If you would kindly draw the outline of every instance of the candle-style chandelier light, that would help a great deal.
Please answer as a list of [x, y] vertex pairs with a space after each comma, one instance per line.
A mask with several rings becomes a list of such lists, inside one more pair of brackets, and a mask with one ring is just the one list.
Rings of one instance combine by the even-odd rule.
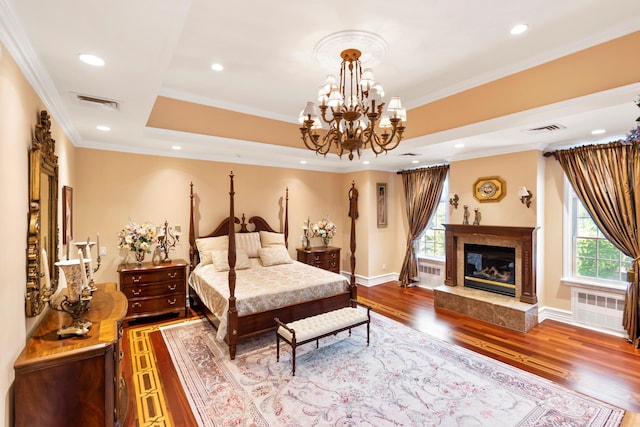
[[[363, 69], [360, 61], [361, 51], [357, 49], [345, 49], [340, 55], [342, 59], [339, 80], [333, 75], [328, 75], [318, 94], [319, 112], [315, 102], [308, 102], [299, 116], [301, 136], [307, 148], [325, 156], [334, 150], [341, 158], [344, 153], [349, 152], [349, 160], [353, 160], [355, 152], [360, 158], [363, 149], [370, 147], [376, 155], [395, 149], [402, 139], [407, 117], [399, 97], [392, 97], [384, 114], [385, 103], [383, 99], [384, 93], [380, 84], [374, 81], [372, 68]], [[322, 130], [323, 122], [330, 127], [326, 132]]]

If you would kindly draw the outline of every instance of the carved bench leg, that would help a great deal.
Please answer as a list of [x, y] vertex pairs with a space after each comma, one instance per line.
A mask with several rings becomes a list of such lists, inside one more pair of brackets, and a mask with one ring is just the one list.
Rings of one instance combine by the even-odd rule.
[[294, 337], [291, 344], [292, 348], [292, 376], [295, 376], [296, 360], [296, 346], [295, 335]]

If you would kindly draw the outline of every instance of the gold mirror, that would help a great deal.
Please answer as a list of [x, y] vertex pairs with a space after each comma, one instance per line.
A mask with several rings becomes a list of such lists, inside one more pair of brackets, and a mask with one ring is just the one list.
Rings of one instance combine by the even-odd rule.
[[38, 123], [35, 128], [29, 155], [29, 222], [27, 244], [27, 254], [26, 315], [32, 317], [37, 315], [45, 308], [47, 295], [56, 290], [58, 282], [58, 272], [54, 265], [58, 258], [58, 160], [55, 154], [55, 142], [51, 137], [51, 122], [47, 111], [41, 111]]

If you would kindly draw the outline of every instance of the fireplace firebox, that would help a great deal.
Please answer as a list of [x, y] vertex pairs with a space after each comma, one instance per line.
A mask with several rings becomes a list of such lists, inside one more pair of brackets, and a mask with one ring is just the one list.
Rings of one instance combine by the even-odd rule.
[[464, 274], [464, 286], [508, 296], [515, 297], [516, 293], [515, 279], [516, 275], [515, 268], [515, 249], [516, 248], [464, 243], [464, 257], [465, 261]]

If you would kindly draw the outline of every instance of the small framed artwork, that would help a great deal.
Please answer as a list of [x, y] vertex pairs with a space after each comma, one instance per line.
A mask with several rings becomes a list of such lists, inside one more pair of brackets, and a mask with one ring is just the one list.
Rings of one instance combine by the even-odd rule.
[[377, 227], [382, 228], [387, 227], [387, 184], [385, 183], [376, 183], [377, 207]]
[[63, 220], [62, 224], [63, 240], [63, 244], [67, 244], [70, 243], [73, 237], [73, 191], [72, 187], [67, 186], [63, 186], [62, 193], [62, 212]]

